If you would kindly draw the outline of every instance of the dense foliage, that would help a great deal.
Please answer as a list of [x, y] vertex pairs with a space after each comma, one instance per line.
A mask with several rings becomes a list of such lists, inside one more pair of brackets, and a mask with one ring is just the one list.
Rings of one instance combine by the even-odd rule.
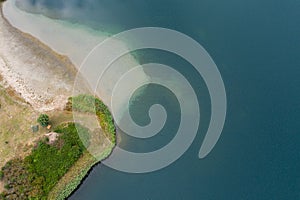
[[116, 142], [115, 135], [115, 127], [114, 123], [113, 118], [107, 106], [100, 100], [91, 95], [79, 95], [74, 97], [70, 97], [66, 106], [68, 110], [71, 110], [80, 112], [95, 113], [99, 119], [100, 125], [107, 137], [114, 143]]
[[49, 116], [45, 114], [42, 114], [38, 117], [37, 122], [43, 127], [45, 127], [49, 125]]
[[[45, 139], [36, 144], [30, 155], [29, 155], [23, 159], [18, 158], [8, 161], [0, 172], [0, 179], [3, 179], [5, 191], [0, 194], [0, 199], [19, 199], [42, 200], [47, 199], [49, 194], [61, 179], [78, 160], [80, 158], [87, 153], [85, 147], [89, 145], [90, 139], [89, 129], [74, 123], [65, 123], [55, 128], [55, 132], [60, 135], [56, 141], [49, 143], [49, 140]], [[80, 95], [69, 99], [66, 109], [78, 112], [94, 113], [97, 115], [101, 128], [113, 144], [115, 144], [115, 126], [110, 112], [103, 102], [93, 96], [85, 95]], [[93, 159], [85, 168], [80, 170], [77, 178], [73, 180], [64, 187], [62, 191], [58, 191], [59, 198], [63, 199], [72, 192], [86, 173], [91, 165], [92, 165], [96, 162]], [[38, 121], [42, 126], [47, 126], [49, 123], [49, 117], [43, 113], [39, 118]], [[103, 156], [105, 157], [110, 153], [113, 145], [105, 151]], [[78, 130], [81, 134], [79, 139]]]
[[5, 186], [4, 186], [7, 191], [1, 194], [0, 199], [6, 199], [6, 197], [10, 199], [28, 199], [27, 196], [29, 196], [31, 192], [35, 192], [33, 187], [32, 186], [29, 178], [29, 174], [26, 168], [24, 161], [20, 159], [14, 159], [10, 161], [6, 163], [6, 164], [2, 169]]
[[85, 140], [89, 141], [89, 134], [87, 129], [77, 124], [71, 123], [63, 124], [56, 128], [55, 132], [60, 133], [58, 140], [52, 144], [49, 144], [45, 141], [39, 142], [36, 148], [33, 149], [32, 153], [23, 160], [19, 159], [15, 159], [8, 162], [2, 169], [4, 175], [3, 177], [7, 190], [3, 193], [2, 198], [17, 199], [47, 199], [47, 195], [59, 180], [78, 159], [84, 152], [85, 148], [77, 133], [77, 128], [80, 127], [82, 132], [86, 132], [86, 136]]

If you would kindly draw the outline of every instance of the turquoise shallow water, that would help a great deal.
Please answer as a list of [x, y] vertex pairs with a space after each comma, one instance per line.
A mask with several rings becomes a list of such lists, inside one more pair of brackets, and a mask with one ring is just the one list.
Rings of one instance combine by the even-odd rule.
[[[172, 1], [168, 0], [140, 1], [94, 0], [86, 1], [80, 0], [64, 1], [32, 0], [31, 3], [39, 6], [32, 8], [23, 5], [28, 11], [40, 13], [53, 17], [87, 25], [96, 29], [101, 29], [114, 33], [132, 28], [147, 26], [158, 26], [178, 30], [192, 37], [204, 46], [216, 63], [222, 75], [226, 87], [228, 102], [228, 111], [225, 125], [221, 138], [209, 156], [200, 161], [197, 156], [199, 149], [209, 122], [210, 114], [210, 101], [205, 83], [195, 73], [191, 66], [183, 60], [169, 53], [152, 50], [136, 51], [136, 56], [141, 63], [158, 62], [170, 65], [186, 76], [196, 90], [201, 109], [201, 123], [197, 138], [187, 152], [177, 161], [168, 167], [156, 172], [144, 174], [129, 174], [116, 171], [100, 164], [95, 167], [81, 186], [69, 199], [77, 199], [300, 199], [300, 134], [299, 130], [300, 108], [300, 62], [299, 58], [300, 46], [300, 2], [295, 0], [281, 1], [242, 1], [232, 0], [221, 2], [216, 0], [208, 1]], [[147, 106], [159, 102], [166, 106], [170, 117], [161, 133], [148, 141], [135, 139], [122, 135], [124, 142], [120, 144], [122, 147], [139, 152], [148, 151], [162, 146], [172, 138], [177, 127], [179, 118], [178, 103], [171, 94], [163, 88], [152, 86], [146, 89], [144, 95], [133, 103], [131, 109], [133, 117], [139, 124], [145, 124], [150, 120], [146, 116]]]

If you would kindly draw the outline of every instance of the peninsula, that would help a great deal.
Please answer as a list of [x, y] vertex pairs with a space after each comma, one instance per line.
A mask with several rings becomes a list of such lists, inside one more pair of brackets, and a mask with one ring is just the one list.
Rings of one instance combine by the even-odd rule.
[[[77, 72], [75, 67], [68, 58], [53, 51], [37, 39], [11, 26], [3, 15], [1, 2], [0, 13], [0, 145], [0, 180], [0, 199], [65, 199], [76, 189], [93, 165], [105, 158], [110, 154], [116, 142], [115, 129], [112, 117], [108, 109], [100, 99], [91, 95], [84, 79], [80, 79], [82, 88], [76, 88], [79, 95], [72, 97], [74, 80]], [[37, 123], [37, 119], [42, 114], [48, 116], [47, 127]], [[80, 122], [80, 118], [85, 119], [96, 116], [98, 121], [98, 126], [85, 123], [86, 119]], [[97, 157], [91, 155], [89, 150], [97, 148]], [[73, 118], [74, 111], [79, 120], [75, 122]]]

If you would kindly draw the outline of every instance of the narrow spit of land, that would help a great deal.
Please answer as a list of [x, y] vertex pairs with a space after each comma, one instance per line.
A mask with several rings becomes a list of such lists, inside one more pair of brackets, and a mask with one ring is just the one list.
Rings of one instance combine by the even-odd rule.
[[[79, 109], [75, 111], [70, 108], [70, 97], [73, 93], [73, 85], [76, 75], [76, 69], [67, 57], [57, 54], [48, 47], [30, 35], [26, 34], [11, 26], [3, 16], [0, 2], [0, 170], [0, 199], [64, 199], [76, 189], [93, 165], [109, 155], [115, 144], [115, 131], [110, 113], [104, 104], [101, 104], [101, 109], [96, 112], [100, 126], [85, 123], [89, 117], [95, 117], [91, 113]], [[80, 123], [80, 118], [84, 119], [80, 125], [85, 128], [89, 134], [89, 146], [82, 146], [82, 139], [78, 135], [73, 120], [73, 112], [77, 112], [77, 116]], [[38, 132], [32, 133], [31, 125], [37, 124], [37, 118], [42, 113], [49, 115], [52, 127], [50, 130], [40, 127]], [[47, 161], [49, 167], [54, 166], [53, 170], [58, 170], [57, 177], [52, 180], [42, 179], [50, 174], [40, 174], [42, 169], [40, 164]], [[55, 131], [59, 134], [57, 140], [51, 144], [47, 139], [47, 133]], [[76, 93], [90, 93], [84, 81], [80, 79], [82, 87], [77, 89]], [[75, 105], [81, 105], [87, 99], [91, 99], [91, 96], [82, 95]], [[98, 157], [93, 157], [90, 152], [97, 148]], [[66, 159], [61, 156], [67, 156], [68, 162], [57, 162]], [[62, 153], [66, 148], [70, 153]], [[56, 160], [51, 160], [53, 152]], [[44, 157], [43, 161], [38, 159]], [[24, 183], [29, 185], [25, 187]]]

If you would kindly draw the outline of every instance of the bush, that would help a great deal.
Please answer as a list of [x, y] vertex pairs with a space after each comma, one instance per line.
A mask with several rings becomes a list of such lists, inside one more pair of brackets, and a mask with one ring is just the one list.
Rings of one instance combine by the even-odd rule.
[[1, 199], [5, 199], [5, 194], [2, 192], [0, 195], [0, 199], [3, 200]]
[[43, 127], [45, 127], [49, 125], [49, 116], [45, 114], [41, 114], [37, 120], [38, 123]]
[[3, 167], [5, 187], [8, 191], [9, 196], [10, 192], [19, 197], [25, 195], [27, 199], [46, 199], [48, 194], [61, 178], [80, 157], [86, 149], [79, 137], [76, 128], [80, 127], [81, 131], [88, 137], [84, 140], [89, 140], [89, 130], [86, 128], [74, 123], [68, 123], [58, 126], [55, 130], [55, 132], [59, 133], [59, 139], [52, 145], [47, 144], [45, 141], [40, 141], [37, 147], [23, 160], [19, 159], [11, 160]]
[[4, 188], [8, 190], [9, 188], [10, 190], [10, 186], [7, 184], [3, 186], [5, 187]]
[[2, 180], [4, 175], [3, 171], [0, 171], [0, 180]]

